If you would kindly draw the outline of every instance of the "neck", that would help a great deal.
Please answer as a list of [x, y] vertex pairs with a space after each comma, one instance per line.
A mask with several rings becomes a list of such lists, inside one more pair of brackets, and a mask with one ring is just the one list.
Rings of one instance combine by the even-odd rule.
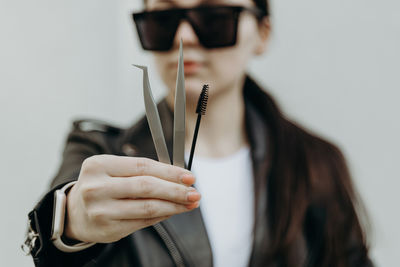
[[[244, 80], [239, 81], [233, 87], [213, 93], [211, 85], [210, 88], [210, 93], [206, 111], [206, 115], [202, 116], [196, 147], [195, 155], [200, 155], [204, 157], [223, 157], [234, 153], [247, 144], [247, 138], [245, 130], [244, 103], [242, 91]], [[186, 151], [190, 151], [194, 131], [198, 115], [195, 111], [197, 103], [188, 102], [186, 110], [186, 138], [185, 147]]]

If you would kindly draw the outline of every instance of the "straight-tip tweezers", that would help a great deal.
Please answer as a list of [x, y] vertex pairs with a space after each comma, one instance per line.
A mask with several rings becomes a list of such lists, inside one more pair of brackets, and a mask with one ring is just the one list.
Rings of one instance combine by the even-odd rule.
[[[185, 88], [184, 75], [183, 52], [182, 41], [180, 41], [178, 68], [177, 74], [175, 95], [174, 112], [174, 122], [173, 145], [173, 165], [184, 168], [185, 164], [184, 160], [185, 138], [185, 121], [186, 103]], [[146, 114], [147, 119], [159, 161], [164, 163], [171, 164], [165, 139], [158, 110], [152, 94], [149, 80], [147, 66], [133, 65], [143, 70], [143, 91]]]

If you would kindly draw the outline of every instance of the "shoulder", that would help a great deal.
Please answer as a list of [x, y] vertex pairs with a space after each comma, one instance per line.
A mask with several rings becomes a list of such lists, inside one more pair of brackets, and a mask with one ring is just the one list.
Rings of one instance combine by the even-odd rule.
[[[336, 198], [344, 192], [352, 194], [351, 175], [344, 155], [339, 147], [333, 142], [299, 126], [290, 122], [292, 131], [297, 136], [298, 148], [304, 158], [307, 173], [309, 177], [309, 184], [313, 198], [318, 201], [325, 200], [329, 201], [332, 198]], [[343, 196], [341, 197], [345, 198], [348, 196]]]
[[332, 141], [302, 126], [297, 123], [288, 120], [286, 127], [297, 136], [297, 139], [304, 148], [307, 157], [312, 157], [314, 162], [320, 162], [321, 159], [324, 163], [331, 162], [338, 158], [344, 158], [340, 148]]
[[100, 120], [96, 119], [79, 119], [74, 121], [73, 120], [72, 126], [73, 124], [73, 131], [87, 132], [96, 132], [106, 134], [119, 134], [123, 129], [119, 127], [110, 124], [105, 121]]
[[124, 128], [116, 126], [104, 121], [95, 119], [80, 119], [73, 121], [72, 126], [67, 138], [67, 147], [80, 147], [87, 146], [92, 147], [96, 149], [98, 153], [115, 153], [115, 146], [118, 141], [124, 134], [126, 130]]
[[292, 151], [295, 149], [297, 150], [293, 152], [304, 153], [304, 156], [310, 157], [314, 159], [313, 162], [320, 164], [326, 164], [333, 163], [339, 159], [343, 159], [343, 155], [337, 145], [326, 139], [285, 116], [272, 96], [255, 81], [249, 77], [247, 77], [244, 87], [245, 91], [244, 92], [245, 97], [248, 101], [249, 105], [254, 106], [257, 111], [261, 114], [270, 131], [273, 136], [275, 143], [278, 143], [279, 148], [286, 148]]
[[279, 106], [271, 95], [250, 78], [247, 78], [245, 85], [245, 97], [249, 106], [253, 106], [261, 116], [268, 129], [270, 140], [273, 147], [273, 154], [279, 158], [279, 161], [289, 165], [293, 168], [300, 169], [313, 177], [318, 177], [322, 180], [334, 179], [335, 173], [339, 173], [337, 169], [346, 169], [346, 165], [344, 157], [341, 151], [337, 145], [318, 134], [308, 129], [284, 115]]
[[120, 154], [118, 143], [124, 131], [124, 129], [113, 126], [103, 121], [91, 119], [82, 119], [76, 120], [72, 123], [72, 128], [68, 134], [63, 151], [61, 164], [55, 177], [52, 183], [52, 188], [57, 185], [67, 182], [72, 177], [78, 177], [82, 162], [89, 157], [100, 154], [113, 154], [117, 155]]
[[342, 152], [338, 145], [319, 134], [295, 122], [286, 119], [286, 130], [292, 134], [296, 140], [302, 147], [304, 151], [306, 157], [312, 162], [319, 164], [334, 164], [338, 160], [345, 160]]
[[118, 126], [102, 120], [94, 119], [81, 119], [73, 121], [72, 128], [67, 137], [67, 149], [70, 148], [75, 151], [80, 150], [90, 151], [96, 154], [132, 155], [131, 147], [135, 147], [135, 155], [139, 151], [153, 145], [147, 121], [145, 117], [141, 117], [131, 125], [126, 128]]

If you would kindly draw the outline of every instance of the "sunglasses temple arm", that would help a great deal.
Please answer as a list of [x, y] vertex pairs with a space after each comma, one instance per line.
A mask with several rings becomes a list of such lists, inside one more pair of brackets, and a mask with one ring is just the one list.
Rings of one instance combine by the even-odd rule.
[[179, 56], [178, 67], [176, 85], [175, 95], [174, 112], [174, 126], [173, 149], [173, 165], [178, 166], [184, 168], [185, 166], [184, 158], [185, 142], [185, 120], [186, 104], [185, 87], [184, 74], [183, 53], [183, 49], [182, 40], [180, 41]]
[[146, 66], [132, 65], [143, 70], [143, 91], [146, 115], [149, 126], [153, 140], [158, 158], [159, 161], [168, 164], [172, 164], [169, 156], [161, 123], [158, 110], [151, 91], [150, 85], [147, 68]]

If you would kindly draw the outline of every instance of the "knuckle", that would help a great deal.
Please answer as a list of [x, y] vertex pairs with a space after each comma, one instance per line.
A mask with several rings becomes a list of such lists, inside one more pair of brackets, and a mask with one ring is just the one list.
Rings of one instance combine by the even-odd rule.
[[80, 186], [80, 190], [82, 198], [86, 203], [95, 200], [97, 195], [98, 195], [98, 190], [97, 186], [91, 185], [85, 184], [87, 185], [84, 185]]
[[153, 190], [152, 186], [152, 182], [148, 179], [145, 177], [140, 177], [142, 178], [138, 178], [138, 186], [141, 192], [141, 194], [145, 195], [149, 195], [152, 191]]
[[174, 195], [171, 197], [177, 198], [179, 201], [186, 202], [187, 198], [186, 200], [187, 193], [186, 190], [179, 186], [174, 186], [172, 191], [171, 189], [171, 193]]
[[183, 206], [178, 204], [174, 204], [174, 206], [176, 213], [180, 213], [185, 212], [188, 210]]
[[105, 225], [106, 219], [106, 215], [103, 211], [102, 209], [96, 208], [98, 209], [93, 208], [88, 210], [87, 215], [89, 220], [97, 225]]
[[148, 218], [153, 218], [156, 213], [156, 208], [153, 202], [151, 201], [144, 201], [143, 204], [143, 208], [144, 216]]
[[172, 166], [166, 166], [165, 171], [166, 176], [171, 177], [171, 179], [174, 183], [175, 182], [179, 183], [180, 181], [181, 172], [180, 168], [179, 168], [175, 166], [171, 165]]
[[146, 158], [136, 158], [136, 168], [139, 176], [140, 175], [145, 175], [148, 169], [149, 163], [150, 160]]

